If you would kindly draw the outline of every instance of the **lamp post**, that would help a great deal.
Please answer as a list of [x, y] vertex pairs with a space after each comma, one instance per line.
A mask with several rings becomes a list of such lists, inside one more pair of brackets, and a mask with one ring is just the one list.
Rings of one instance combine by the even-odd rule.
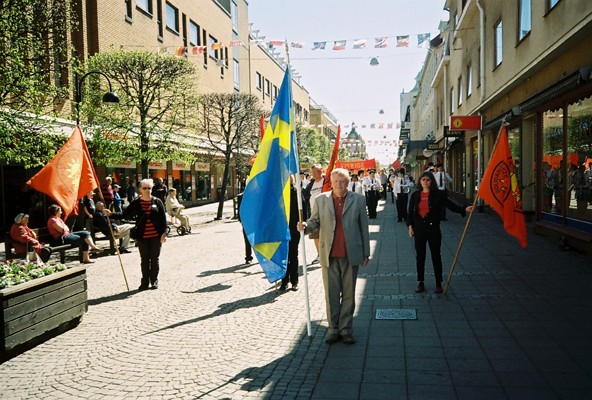
[[102, 99], [103, 103], [114, 104], [118, 104], [120, 100], [117, 94], [112, 91], [112, 86], [109, 77], [105, 73], [98, 71], [89, 71], [83, 75], [79, 79], [78, 73], [75, 74], [75, 85], [76, 91], [75, 95], [76, 107], [76, 124], [79, 125], [80, 121], [80, 104], [82, 101], [82, 85], [85, 79], [90, 75], [96, 74], [105, 77], [109, 85], [109, 92], [105, 93]]

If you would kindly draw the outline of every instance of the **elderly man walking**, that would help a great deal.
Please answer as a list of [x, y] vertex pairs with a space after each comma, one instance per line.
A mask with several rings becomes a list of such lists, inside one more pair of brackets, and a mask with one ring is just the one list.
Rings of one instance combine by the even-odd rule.
[[307, 234], [319, 229], [319, 261], [321, 265], [327, 312], [327, 318], [329, 327], [326, 343], [331, 345], [341, 339], [346, 344], [354, 344], [355, 340], [352, 334], [352, 325], [355, 306], [355, 288], [359, 265], [366, 266], [369, 260], [370, 249], [369, 240], [368, 217], [366, 211], [366, 198], [358, 193], [348, 192], [349, 176], [347, 169], [339, 168], [331, 172], [332, 191], [323, 193], [318, 196], [312, 207], [312, 215], [306, 222], [298, 223], [298, 230]]

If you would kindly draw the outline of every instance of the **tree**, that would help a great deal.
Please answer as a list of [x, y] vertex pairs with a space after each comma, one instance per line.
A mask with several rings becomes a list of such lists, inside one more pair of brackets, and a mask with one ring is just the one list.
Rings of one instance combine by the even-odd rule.
[[300, 166], [310, 166], [319, 163], [325, 166], [329, 163], [332, 150], [332, 145], [327, 137], [313, 128], [300, 126], [297, 130], [297, 139], [299, 160]]
[[66, 39], [66, 31], [75, 28], [75, 17], [72, 13], [72, 0], [0, 0], [0, 159], [20, 163], [27, 167], [39, 166], [51, 159], [63, 141], [61, 137], [50, 134], [51, 117], [41, 117], [42, 114], [53, 114], [53, 103], [67, 97], [67, 67], [69, 63], [70, 46]]
[[173, 159], [180, 161], [190, 161], [192, 148], [191, 135], [179, 135], [181, 130], [190, 131], [196, 125], [198, 97], [195, 85], [196, 79], [196, 67], [186, 59], [171, 55], [144, 51], [130, 51], [120, 50], [97, 54], [89, 58], [85, 71], [99, 71], [105, 73], [110, 79], [121, 100], [119, 106], [113, 107], [98, 106], [105, 91], [105, 79], [99, 75], [89, 75], [90, 83], [87, 96], [81, 106], [82, 114], [87, 116], [92, 123], [93, 145], [95, 160], [99, 159], [104, 162], [128, 159], [141, 159], [142, 177], [148, 177], [148, 165], [150, 160]]
[[238, 153], [242, 147], [244, 149], [256, 147], [259, 140], [259, 117], [262, 112], [257, 96], [242, 93], [236, 94], [212, 93], [201, 96], [202, 124], [202, 130], [213, 149], [222, 154], [224, 161], [224, 169], [222, 183], [219, 189], [219, 202], [217, 214], [217, 220], [222, 218], [225, 193], [229, 182], [231, 160], [234, 153]]
[[586, 156], [592, 155], [592, 114], [586, 114], [582, 115], [574, 116], [569, 122], [568, 130], [569, 134], [569, 139], [568, 143], [571, 151], [586, 154]]

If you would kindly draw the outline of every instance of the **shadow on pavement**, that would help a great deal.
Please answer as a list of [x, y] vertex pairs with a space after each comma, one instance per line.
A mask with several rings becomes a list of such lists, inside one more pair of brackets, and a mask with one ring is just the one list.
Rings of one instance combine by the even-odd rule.
[[[217, 274], [222, 274], [231, 273], [239, 271], [243, 269], [246, 269], [256, 264], [238, 264], [240, 265], [236, 265], [229, 267], [220, 269], [205, 271], [196, 276], [199, 277], [205, 277]], [[245, 273], [245, 275], [251, 275], [251, 273]]]
[[186, 291], [181, 291], [181, 293], [189, 294], [196, 293], [204, 293], [222, 291], [228, 289], [232, 287], [232, 285], [226, 285], [220, 283], [213, 285], [190, 292]]
[[237, 310], [257, 307], [264, 304], [275, 302], [278, 295], [275, 291], [271, 291], [256, 297], [242, 299], [232, 302], [219, 305], [219, 309], [208, 315], [201, 316], [196, 318], [180, 322], [155, 330], [142, 334], [147, 335], [170, 329], [172, 329], [189, 324], [196, 323], [211, 318], [231, 313]]
[[109, 296], [93, 299], [89, 299], [88, 301], [88, 305], [96, 305], [112, 301], [124, 300], [132, 295], [136, 294], [139, 290], [130, 290], [130, 291], [119, 293]]

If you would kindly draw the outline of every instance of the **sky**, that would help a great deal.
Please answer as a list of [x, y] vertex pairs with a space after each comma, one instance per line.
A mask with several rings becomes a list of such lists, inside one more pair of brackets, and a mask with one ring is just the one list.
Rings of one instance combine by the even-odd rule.
[[[440, 21], [448, 19], [448, 13], [443, 10], [445, 0], [249, 0], [249, 21], [267, 40], [305, 41], [304, 48], [289, 48], [290, 61], [294, 71], [302, 76], [299, 81], [308, 91], [313, 101], [324, 106], [336, 117], [344, 132], [350, 132], [352, 121], [358, 126], [357, 130], [366, 141], [369, 158], [375, 158], [383, 164], [395, 161], [395, 147], [375, 146], [376, 140], [393, 141], [398, 139], [399, 130], [395, 124], [400, 121], [400, 92], [412, 90], [428, 51], [417, 46], [417, 34], [431, 33], [431, 39], [437, 35]], [[396, 47], [396, 36], [409, 35], [409, 48]], [[387, 48], [373, 48], [376, 37], [388, 37]], [[367, 39], [366, 49], [353, 49], [353, 42], [357, 39]], [[332, 50], [335, 41], [348, 40], [343, 51]], [[312, 50], [313, 42], [327, 41], [326, 50]], [[372, 67], [370, 61], [375, 56], [380, 64]], [[384, 123], [385, 129], [377, 129], [379, 123]], [[388, 123], [393, 123], [393, 129], [386, 129]], [[284, 47], [278, 47], [279, 52], [284, 55]], [[376, 129], [369, 129], [372, 123], [376, 124]]]

